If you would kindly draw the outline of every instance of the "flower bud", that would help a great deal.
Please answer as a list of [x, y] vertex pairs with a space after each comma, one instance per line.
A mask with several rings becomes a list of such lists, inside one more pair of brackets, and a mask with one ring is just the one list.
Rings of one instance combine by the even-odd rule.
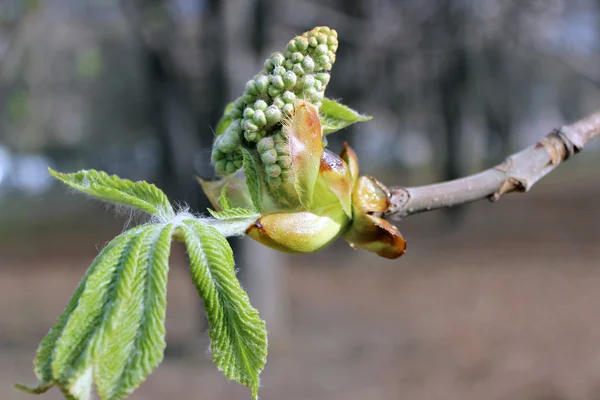
[[319, 56], [324, 55], [326, 55], [329, 50], [326, 44], [319, 44], [315, 49], [315, 55]]
[[242, 97], [245, 103], [248, 104], [254, 102], [256, 96], [250, 93], [247, 92], [246, 91]]
[[323, 92], [324, 90], [324, 86], [322, 82], [318, 80], [315, 80], [314, 85], [313, 87], [316, 92]]
[[254, 104], [253, 108], [255, 109], [253, 110], [259, 110], [264, 111], [266, 110], [268, 106], [266, 102], [263, 100], [257, 100]]
[[277, 124], [281, 119], [282, 114], [281, 109], [274, 105], [270, 105], [265, 111], [265, 115], [267, 122], [267, 123], [270, 126]]
[[271, 164], [271, 165], [266, 166], [265, 170], [268, 176], [273, 177], [279, 177], [281, 173], [281, 168], [279, 165], [275, 164]]
[[302, 62], [302, 66], [304, 70], [306, 73], [310, 73], [314, 70], [315, 66], [315, 64], [313, 58], [307, 55]]
[[235, 172], [236, 170], [236, 168], [233, 162], [232, 161], [228, 161], [226, 165], [226, 172], [227, 174], [231, 174]]
[[281, 110], [285, 104], [281, 98], [282, 97], [275, 97], [273, 100], [273, 104], [271, 105]]
[[324, 85], [326, 86], [329, 83], [330, 79], [330, 74], [325, 72], [321, 72], [321, 73], [316, 74], [315, 78], [319, 81]]
[[245, 88], [246, 92], [256, 95], [258, 92], [257, 87], [256, 89], [256, 84], [255, 80], [250, 80], [246, 83]]
[[325, 33], [321, 32], [316, 35], [317, 40], [319, 44], [326, 44], [327, 42], [327, 36]]
[[298, 50], [296, 42], [294, 39], [293, 39], [289, 41], [286, 47], [286, 50], [290, 52], [295, 52]]
[[303, 61], [304, 57], [302, 53], [300, 52], [294, 52], [292, 55], [291, 59], [293, 62], [294, 63], [299, 63]]
[[246, 104], [244, 99], [242, 98], [244, 97], [239, 97], [234, 101], [234, 105], [237, 109], [242, 110], [244, 109], [245, 105]]
[[243, 125], [244, 131], [249, 132], [253, 132], [258, 130], [258, 128], [253, 122], [251, 119], [245, 119], [243, 123]]
[[273, 138], [269, 137], [264, 137], [264, 138], [260, 140], [257, 144], [257, 150], [259, 153], [263, 153], [274, 148], [274, 142]]
[[[252, 119], [254, 114], [254, 109], [250, 107], [246, 107], [244, 110], [243, 115], [244, 119]], [[245, 127], [244, 129], [246, 129]]]
[[295, 42], [297, 51], [303, 52], [307, 50], [309, 45], [308, 43], [308, 39], [302, 36], [297, 36], [294, 40]]
[[313, 87], [314, 86], [315, 78], [311, 75], [306, 75], [302, 80], [302, 86], [304, 90], [309, 89]]
[[287, 91], [283, 93], [282, 97], [281, 97], [284, 103], [288, 104], [292, 104], [295, 102], [296, 98], [295, 94], [294, 93], [290, 91]]
[[284, 68], [285, 66], [286, 70], [291, 70], [293, 68], [294, 62], [290, 59], [286, 59], [285, 63], [284, 64]]
[[267, 121], [264, 112], [260, 110], [257, 110], [254, 112], [253, 121], [258, 127], [262, 127], [266, 125]]
[[289, 88], [294, 87], [297, 81], [297, 77], [295, 73], [292, 71], [288, 71], [283, 75], [283, 80], [285, 87]]
[[270, 186], [277, 187], [281, 185], [282, 183], [282, 181], [280, 177], [273, 177], [268, 175], [266, 176], [267, 182]]
[[228, 173], [226, 172], [227, 160], [225, 159], [219, 159], [215, 164], [215, 169], [217, 174], [221, 175], [225, 175]]
[[283, 113], [288, 115], [292, 115], [294, 111], [294, 107], [293, 104], [285, 104], [282, 109]]
[[308, 44], [309, 46], [314, 48], [315, 47], [319, 44], [317, 38], [313, 36], [312, 36], [308, 38]]
[[276, 52], [272, 54], [270, 58], [274, 67], [279, 66], [280, 66], [284, 63], [285, 59], [285, 58], [281, 53], [277, 52]]
[[269, 165], [274, 164], [277, 160], [277, 153], [275, 149], [271, 149], [259, 154], [261, 155], [261, 160], [262, 161], [264, 165]]
[[287, 168], [291, 167], [292, 161], [291, 163], [291, 158], [288, 156], [282, 155], [277, 158], [277, 162], [279, 166], [283, 169], [287, 169]]
[[273, 70], [273, 75], [282, 76], [284, 75], [286, 71], [285, 67], [281, 66], [276, 66]]
[[298, 76], [302, 76], [306, 73], [305, 72], [301, 64], [300, 63], [296, 63], [295, 65], [294, 63], [293, 69], [292, 69], [294, 73]]
[[243, 114], [242, 111], [235, 107], [234, 107], [229, 111], [229, 115], [231, 119], [235, 120], [241, 118]]
[[270, 78], [271, 85], [270, 88], [273, 87], [274, 87], [280, 91], [284, 89], [285, 85], [282, 77], [278, 75], [271, 75]]
[[225, 154], [216, 147], [218, 146], [214, 146], [212, 150], [211, 157], [212, 161], [216, 161], [214, 162], [221, 160], [225, 158]]
[[273, 85], [272, 84], [269, 88], [268, 93], [270, 97], [274, 98], [280, 95], [281, 93], [282, 92]]
[[325, 69], [325, 67], [326, 65], [331, 63], [331, 61], [327, 55], [325, 54], [318, 56], [316, 63], [317, 67], [317, 69]]
[[256, 78], [255, 83], [256, 88], [258, 92], [262, 94], [266, 94], [269, 86], [269, 82], [268, 79], [265, 75], [260, 75], [260, 76]]

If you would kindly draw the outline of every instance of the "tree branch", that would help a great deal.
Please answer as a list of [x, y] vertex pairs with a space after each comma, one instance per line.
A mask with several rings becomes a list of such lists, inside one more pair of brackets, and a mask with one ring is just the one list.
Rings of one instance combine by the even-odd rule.
[[537, 144], [510, 156], [501, 164], [477, 174], [454, 180], [431, 185], [415, 187], [402, 187], [390, 188], [391, 196], [391, 205], [385, 217], [394, 220], [399, 220], [410, 215], [445, 207], [449, 207], [486, 198], [496, 202], [503, 194], [514, 192], [526, 192], [539, 180], [571, 156], [581, 151], [587, 143], [600, 135], [600, 111], [570, 125], [564, 126], [551, 132]]

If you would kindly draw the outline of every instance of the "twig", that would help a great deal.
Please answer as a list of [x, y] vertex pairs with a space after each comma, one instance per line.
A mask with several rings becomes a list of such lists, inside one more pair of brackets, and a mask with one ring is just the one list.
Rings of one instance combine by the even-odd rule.
[[459, 179], [436, 184], [416, 187], [401, 187], [391, 188], [391, 205], [385, 217], [394, 220], [399, 220], [410, 215], [445, 207], [449, 207], [486, 198], [496, 202], [503, 194], [514, 192], [526, 192], [539, 180], [571, 156], [581, 151], [587, 143], [600, 135], [600, 111], [570, 125], [564, 126], [551, 132], [537, 144], [510, 156], [502, 163], [497, 166], [476, 174]]

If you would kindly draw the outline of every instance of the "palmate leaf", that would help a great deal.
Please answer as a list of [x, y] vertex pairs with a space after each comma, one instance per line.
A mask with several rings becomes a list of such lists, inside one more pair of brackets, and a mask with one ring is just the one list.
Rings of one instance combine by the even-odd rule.
[[115, 175], [111, 176], [103, 172], [92, 170], [83, 170], [76, 173], [59, 173], [49, 168], [50, 173], [56, 178], [68, 185], [80, 191], [106, 201], [122, 205], [138, 208], [160, 218], [165, 221], [172, 219], [174, 216], [174, 211], [165, 194], [155, 186], [144, 181], [136, 182], [120, 178]]
[[357, 122], [362, 122], [372, 120], [371, 116], [364, 115], [342, 104], [330, 99], [326, 98], [325, 97], [319, 110], [320, 118], [323, 134], [324, 135], [332, 133]]
[[257, 310], [251, 306], [247, 295], [240, 285], [235, 274], [233, 255], [227, 240], [216, 229], [197, 220], [190, 219], [183, 222], [180, 228], [189, 254], [191, 274], [195, 285], [204, 302], [210, 328], [211, 348], [216, 365], [227, 377], [251, 388], [254, 399], [258, 399], [259, 374], [266, 364], [267, 342], [265, 323], [259, 317]]
[[130, 229], [112, 240], [94, 260], [65, 310], [54, 326], [40, 344], [35, 362], [35, 371], [40, 382], [36, 389], [19, 388], [35, 393], [43, 392], [57, 384], [68, 399], [85, 400], [90, 399], [94, 383], [101, 399], [122, 399], [132, 392], [162, 360], [165, 346], [165, 334], [164, 325], [166, 305], [166, 286], [171, 237], [173, 224], [147, 224]]

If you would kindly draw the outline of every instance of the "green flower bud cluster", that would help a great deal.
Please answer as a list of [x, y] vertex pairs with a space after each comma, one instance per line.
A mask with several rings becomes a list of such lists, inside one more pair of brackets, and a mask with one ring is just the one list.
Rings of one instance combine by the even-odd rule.
[[289, 152], [289, 146], [282, 130], [271, 136], [261, 139], [257, 144], [257, 150], [260, 156], [261, 161], [265, 168], [265, 174], [268, 184], [275, 187], [279, 186], [283, 182], [289, 182], [291, 175], [291, 158]]
[[[282, 122], [294, 115], [296, 99], [304, 99], [319, 108], [323, 100], [325, 89], [330, 79], [330, 74], [338, 45], [337, 32], [327, 27], [317, 27], [296, 37], [287, 44], [284, 53], [275, 52], [265, 61], [263, 70], [247, 83], [243, 95], [236, 99], [228, 115], [233, 121], [223, 134], [218, 136], [214, 142], [212, 159], [219, 175], [225, 175], [235, 172], [241, 165], [239, 161], [239, 150], [242, 146], [251, 149], [257, 146], [266, 173], [273, 185], [278, 185], [284, 168], [267, 155], [262, 158], [263, 154], [272, 154], [269, 139], [281, 132]], [[262, 144], [259, 150], [258, 143]]]

